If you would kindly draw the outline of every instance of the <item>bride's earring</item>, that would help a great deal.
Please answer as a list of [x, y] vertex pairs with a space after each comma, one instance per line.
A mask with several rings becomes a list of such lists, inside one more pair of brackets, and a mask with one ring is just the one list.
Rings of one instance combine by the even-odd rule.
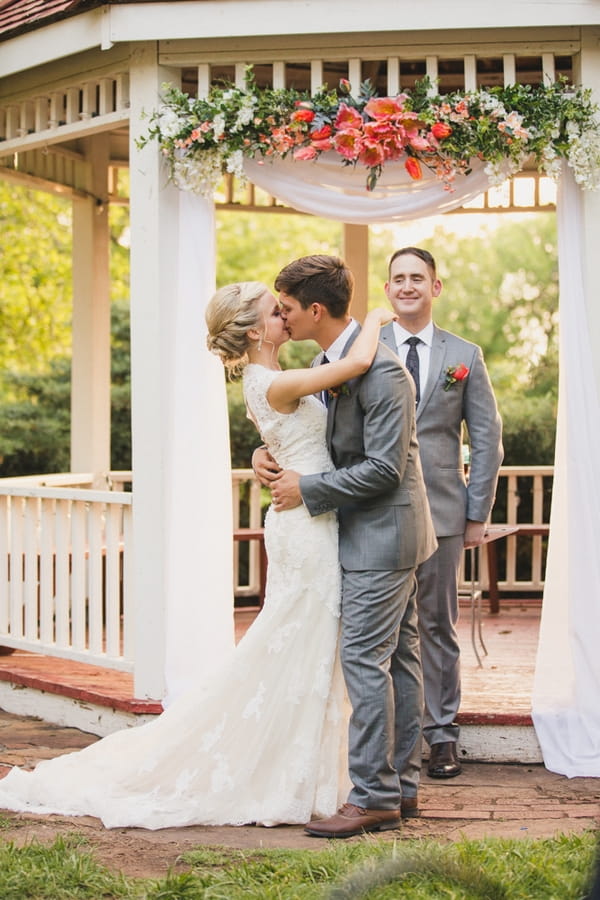
[[263, 342], [263, 338], [262, 334], [259, 338], [257, 346], [257, 352], [260, 352], [262, 348]]

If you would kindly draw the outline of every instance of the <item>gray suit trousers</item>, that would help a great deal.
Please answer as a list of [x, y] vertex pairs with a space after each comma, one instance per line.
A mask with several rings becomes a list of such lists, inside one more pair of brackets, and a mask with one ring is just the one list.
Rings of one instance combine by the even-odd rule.
[[[342, 571], [341, 659], [352, 710], [349, 726], [349, 774], [354, 787], [349, 796], [349, 802], [365, 808], [378, 809], [399, 809], [401, 796], [399, 773], [413, 756], [416, 745], [420, 743], [420, 726], [422, 714], [422, 679], [416, 617], [416, 582], [414, 568], [395, 571]], [[403, 636], [401, 648], [399, 644], [401, 631]]]
[[458, 618], [458, 569], [465, 539], [460, 535], [438, 538], [438, 550], [417, 569], [418, 593], [417, 602], [424, 678], [425, 706], [423, 734], [429, 745], [458, 740], [459, 728], [454, 722], [460, 705], [460, 649], [456, 629]]

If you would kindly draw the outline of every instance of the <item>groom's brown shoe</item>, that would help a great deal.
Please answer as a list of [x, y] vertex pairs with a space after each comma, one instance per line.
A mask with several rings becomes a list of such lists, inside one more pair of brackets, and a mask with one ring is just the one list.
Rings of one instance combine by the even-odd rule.
[[433, 778], [450, 778], [461, 774], [462, 768], [457, 758], [456, 751], [456, 742], [451, 741], [433, 744], [430, 749], [430, 756], [427, 769], [427, 774]]
[[399, 828], [401, 824], [400, 810], [375, 810], [362, 808], [346, 802], [336, 814], [325, 819], [316, 820], [305, 826], [305, 832], [311, 836], [327, 838], [345, 838], [369, 832], [389, 830]]
[[401, 802], [401, 818], [404, 819], [420, 817], [421, 813], [418, 804], [418, 796], [412, 797], [402, 797]]

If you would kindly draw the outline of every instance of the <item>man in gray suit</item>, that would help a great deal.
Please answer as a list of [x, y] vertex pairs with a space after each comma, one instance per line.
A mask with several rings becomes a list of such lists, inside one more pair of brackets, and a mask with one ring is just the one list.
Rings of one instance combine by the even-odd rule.
[[[433, 778], [451, 778], [462, 772], [457, 753], [459, 729], [455, 721], [460, 702], [460, 662], [456, 626], [458, 615], [458, 573], [463, 549], [482, 544], [486, 523], [494, 501], [499, 468], [502, 462], [501, 421], [480, 347], [437, 327], [432, 320], [433, 299], [441, 293], [442, 287], [432, 255], [421, 248], [405, 247], [392, 255], [385, 292], [396, 314], [396, 320], [382, 329], [381, 340], [400, 357], [414, 376], [417, 390], [416, 424], [421, 461], [439, 549], [418, 569], [418, 612], [425, 697], [423, 734], [431, 749], [427, 772]], [[416, 795], [420, 756], [402, 773], [405, 795]], [[469, 479], [466, 485], [462, 455], [463, 423], [467, 430], [470, 447]]]
[[[305, 831], [316, 837], [341, 837], [398, 827], [403, 812], [399, 772], [404, 768], [421, 738], [422, 684], [416, 616], [416, 567], [434, 552], [436, 544], [416, 441], [414, 384], [396, 354], [381, 344], [369, 372], [344, 384], [328, 404], [327, 441], [336, 471], [302, 476], [290, 470], [276, 473], [270, 483], [275, 508], [282, 511], [304, 503], [312, 516], [337, 509], [339, 524], [339, 552], [342, 571], [341, 660], [352, 708], [349, 730], [349, 772], [353, 786], [348, 799], [335, 816], [309, 823]], [[331, 361], [347, 353], [360, 328], [348, 314], [354, 278], [340, 258], [317, 255], [293, 261], [280, 272], [274, 284], [292, 340], [315, 339]], [[314, 364], [326, 361], [319, 355]]]

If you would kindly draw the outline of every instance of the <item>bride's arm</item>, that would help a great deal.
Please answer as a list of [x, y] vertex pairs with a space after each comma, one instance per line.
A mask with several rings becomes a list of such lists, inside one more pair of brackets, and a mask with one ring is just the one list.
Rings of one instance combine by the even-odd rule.
[[362, 329], [346, 356], [327, 365], [304, 369], [290, 369], [283, 372], [273, 381], [267, 393], [267, 398], [271, 407], [280, 412], [288, 412], [294, 409], [299, 398], [338, 386], [349, 379], [365, 373], [371, 365], [377, 349], [381, 326], [396, 318], [392, 310], [381, 308], [376, 308], [367, 314]]

